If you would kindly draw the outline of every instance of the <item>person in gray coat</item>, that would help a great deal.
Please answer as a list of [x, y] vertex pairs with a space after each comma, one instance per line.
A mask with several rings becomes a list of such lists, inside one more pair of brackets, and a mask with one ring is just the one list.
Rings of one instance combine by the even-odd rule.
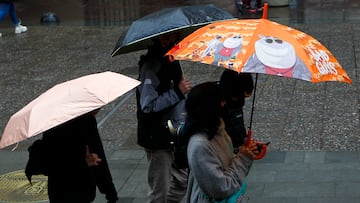
[[189, 126], [184, 136], [189, 136], [190, 140], [187, 148], [189, 167], [188, 188], [186, 201], [190, 203], [208, 203], [216, 201], [220, 201], [232, 195], [241, 189], [245, 179], [251, 167], [254, 158], [259, 153], [256, 142], [252, 141], [249, 146], [241, 146], [237, 155], [233, 155], [233, 147], [231, 139], [225, 130], [224, 123], [221, 118], [221, 110], [224, 104], [223, 98], [219, 88], [214, 82], [206, 82], [193, 87], [189, 93], [185, 105], [187, 115], [186, 122]]
[[148, 203], [167, 203], [171, 202], [178, 203], [182, 200], [186, 193], [187, 185], [187, 169], [179, 169], [173, 166], [172, 136], [167, 126], [167, 121], [170, 119], [176, 128], [184, 121], [184, 112], [185, 94], [191, 89], [191, 83], [184, 78], [179, 61], [170, 62], [168, 58], [164, 57], [165, 53], [170, 49], [174, 42], [173, 36], [164, 36], [154, 40], [154, 45], [148, 49], [148, 53], [140, 58], [139, 65], [139, 80], [143, 82], [137, 88], [137, 115], [138, 121], [137, 142], [146, 152], [148, 163], [148, 184], [149, 188], [148, 195]]

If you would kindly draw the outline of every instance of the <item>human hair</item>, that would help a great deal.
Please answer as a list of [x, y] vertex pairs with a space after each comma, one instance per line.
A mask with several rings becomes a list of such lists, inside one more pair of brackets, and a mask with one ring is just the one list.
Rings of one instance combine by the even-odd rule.
[[[245, 102], [245, 93], [250, 94], [251, 94], [254, 88], [254, 84], [253, 79], [251, 75], [251, 73], [238, 73], [232, 70], [226, 69], [225, 69], [222, 74], [220, 78], [220, 86], [222, 91], [224, 95], [225, 102], [230, 105], [232, 105], [243, 106]], [[234, 103], [233, 98], [237, 98], [236, 104]]]
[[220, 124], [221, 114], [221, 102], [224, 101], [218, 85], [213, 82], [206, 82], [197, 85], [192, 88], [188, 94], [185, 104], [186, 113], [187, 113], [186, 121], [187, 129], [184, 135], [189, 137], [196, 133], [203, 132], [207, 134], [210, 141], [215, 135]]

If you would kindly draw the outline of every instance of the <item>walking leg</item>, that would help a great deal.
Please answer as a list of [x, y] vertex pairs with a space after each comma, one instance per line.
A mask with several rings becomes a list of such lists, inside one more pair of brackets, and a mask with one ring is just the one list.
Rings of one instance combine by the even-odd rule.
[[3, 4], [0, 4], [0, 21], [3, 20], [3, 19], [8, 12], [9, 10], [10, 4], [5, 3], [1, 3]]
[[9, 6], [9, 14], [13, 24], [14, 24], [14, 26], [20, 25], [19, 24], [20, 22], [18, 18], [17, 17], [15, 7], [13, 3], [10, 3]]

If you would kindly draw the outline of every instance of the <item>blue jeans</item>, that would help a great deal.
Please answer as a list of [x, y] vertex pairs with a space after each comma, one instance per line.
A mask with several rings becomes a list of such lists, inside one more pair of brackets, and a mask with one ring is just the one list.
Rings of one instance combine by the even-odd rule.
[[13, 24], [16, 26], [20, 23], [20, 22], [16, 15], [15, 7], [13, 3], [1, 3], [0, 6], [0, 21], [2, 21], [6, 14], [9, 13], [9, 15]]

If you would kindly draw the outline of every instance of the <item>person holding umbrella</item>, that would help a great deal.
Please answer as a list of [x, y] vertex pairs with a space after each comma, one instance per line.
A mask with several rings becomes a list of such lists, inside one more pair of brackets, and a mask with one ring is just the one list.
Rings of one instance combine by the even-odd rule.
[[[15, 33], [17, 34], [22, 33], [27, 31], [27, 27], [20, 24], [22, 23], [20, 21], [17, 17], [13, 0], [0, 0], [0, 21], [2, 21], [6, 14], [9, 13], [9, 15], [15, 27]], [[0, 38], [2, 36], [1, 32], [0, 34]]]
[[[33, 162], [37, 160], [43, 160], [41, 165], [47, 169], [43, 169], [48, 177], [48, 194], [50, 203], [62, 203], [66, 202], [87, 203], [94, 201], [96, 194], [96, 186], [101, 193], [105, 194], [108, 203], [113, 203], [117, 202], [118, 198], [116, 189], [112, 181], [112, 177], [109, 168], [103, 147], [102, 142], [97, 129], [97, 123], [95, 115], [99, 110], [94, 110], [64, 123], [44, 132], [41, 144], [42, 148], [36, 148], [33, 144], [29, 149], [29, 160], [25, 169], [25, 173], [31, 183], [31, 176], [36, 174], [35, 170], [39, 161]], [[36, 151], [41, 152], [41, 155], [37, 154], [38, 157], [34, 157]]]
[[251, 73], [237, 73], [236, 71], [225, 69], [222, 74], [220, 78], [219, 85], [224, 96], [225, 104], [222, 110], [222, 118], [225, 124], [225, 128], [232, 140], [235, 155], [238, 151], [238, 148], [244, 144], [247, 136], [247, 132], [244, 124], [244, 120], [243, 107], [245, 104], [245, 98], [251, 96], [254, 89], [254, 82]]
[[137, 109], [138, 126], [137, 141], [140, 146], [143, 147], [146, 153], [148, 162], [148, 184], [149, 188], [148, 197], [148, 202], [151, 203], [181, 202], [186, 193], [187, 185], [187, 169], [178, 169], [173, 164], [173, 158], [171, 140], [172, 142], [172, 136], [167, 126], [167, 121], [171, 120], [176, 128], [184, 121], [184, 112], [185, 94], [190, 90], [192, 86], [190, 81], [185, 79], [179, 62], [177, 61], [171, 61], [163, 55], [178, 41], [178, 35], [174, 33], [161, 36], [153, 40], [153, 45], [149, 47], [146, 55], [141, 56], [139, 63], [139, 79], [142, 83], [137, 88]]

